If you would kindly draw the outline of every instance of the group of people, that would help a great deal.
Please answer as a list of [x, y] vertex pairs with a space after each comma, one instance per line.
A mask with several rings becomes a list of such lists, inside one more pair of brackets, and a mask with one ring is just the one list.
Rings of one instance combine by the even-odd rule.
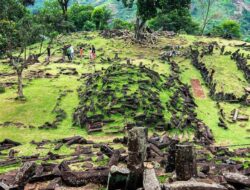
[[[90, 49], [89, 55], [89, 59], [94, 60], [96, 57], [96, 50], [94, 45], [92, 45]], [[80, 58], [82, 59], [84, 56], [84, 49], [81, 45], [79, 52], [80, 52]]]
[[[66, 45], [62, 48], [63, 54], [63, 60], [65, 60], [65, 56], [67, 56], [69, 61], [72, 62], [74, 58], [75, 51], [73, 46], [71, 45]], [[89, 56], [89, 58], [92, 62], [95, 58], [96, 60], [96, 50], [94, 45], [92, 45], [90, 49]], [[51, 53], [51, 46], [50, 44], [47, 48], [47, 56], [48, 62], [50, 61]], [[84, 48], [81, 46], [79, 50], [79, 54], [81, 59], [84, 58]]]

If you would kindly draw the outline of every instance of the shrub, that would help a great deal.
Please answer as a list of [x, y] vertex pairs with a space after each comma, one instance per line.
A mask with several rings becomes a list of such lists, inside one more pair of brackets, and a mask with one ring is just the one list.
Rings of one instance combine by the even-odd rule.
[[114, 19], [112, 24], [112, 28], [115, 29], [123, 29], [132, 30], [133, 28], [133, 24], [123, 20], [119, 19]]
[[248, 36], [243, 39], [245, 42], [250, 42], [250, 36]]
[[241, 36], [240, 28], [240, 24], [237, 22], [233, 20], [227, 20], [225, 21], [224, 21], [220, 24], [218, 26], [214, 26], [212, 30], [211, 34], [215, 36], [219, 36], [227, 39], [238, 38], [242, 37]]
[[92, 20], [95, 24], [97, 29], [100, 30], [104, 29], [106, 28], [108, 24], [108, 20], [111, 18], [111, 14], [110, 10], [108, 10], [105, 6], [103, 7], [96, 7], [93, 11], [91, 17]]
[[96, 30], [96, 26], [95, 23], [94, 23], [90, 21], [86, 21], [83, 27], [83, 30], [88, 31], [92, 31]]
[[94, 8], [91, 6], [89, 6], [81, 5], [77, 3], [75, 3], [70, 7], [68, 15], [70, 20], [74, 23], [75, 26], [78, 31], [81, 30], [84, 25], [86, 21], [90, 21], [91, 19], [92, 10], [93, 12]]
[[5, 88], [4, 87], [0, 85], [0, 94], [5, 92]]

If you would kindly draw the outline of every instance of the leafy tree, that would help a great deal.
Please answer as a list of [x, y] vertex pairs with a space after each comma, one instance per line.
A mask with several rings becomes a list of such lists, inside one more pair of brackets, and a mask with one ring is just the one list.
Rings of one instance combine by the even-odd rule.
[[[35, 1], [21, 0], [23, 1], [11, 0], [3, 0], [1, 8], [0, 19], [0, 43], [1, 49], [6, 52], [10, 59], [10, 63], [13, 67], [16, 72], [18, 80], [18, 98], [23, 100], [24, 96], [23, 94], [22, 75], [23, 71], [27, 66], [27, 46], [39, 40], [40, 36], [40, 32], [43, 25], [35, 24], [33, 15], [29, 14], [29, 13], [25, 7], [26, 6], [31, 4]], [[20, 52], [18, 56], [14, 56], [14, 52], [16, 53], [19, 48]]]
[[108, 24], [108, 20], [109, 20], [111, 16], [111, 12], [105, 7], [96, 7], [92, 13], [91, 17], [93, 22], [96, 24], [96, 27], [98, 30], [106, 28]]
[[133, 28], [133, 24], [123, 20], [119, 19], [114, 19], [112, 24], [112, 28], [115, 29], [124, 29], [131, 30]]
[[176, 9], [171, 11], [167, 14], [160, 14], [156, 17], [155, 18], [150, 20], [148, 24], [151, 29], [158, 30], [160, 29], [165, 30], [179, 32], [184, 31], [190, 34], [196, 34], [199, 29], [198, 24], [194, 23], [192, 19], [188, 9], [179, 9], [181, 10]]
[[134, 3], [136, 3], [137, 9], [136, 17], [135, 32], [135, 38], [138, 40], [140, 40], [142, 36], [141, 35], [142, 30], [148, 20], [156, 16], [157, 14], [157, 8], [159, 8], [159, 0], [136, 0], [138, 1], [132, 0], [122, 0], [123, 3], [125, 7], [127, 7], [132, 8]]
[[160, 7], [161, 11], [161, 13], [165, 13], [166, 14], [174, 10], [189, 9], [191, 6], [191, 0], [159, 0]]
[[31, 15], [28, 15], [24, 17], [17, 23], [17, 30], [19, 42], [20, 49], [20, 53], [19, 56], [15, 57], [11, 51], [10, 56], [11, 64], [16, 72], [18, 80], [18, 99], [22, 100], [24, 99], [23, 88], [23, 77], [22, 77], [24, 69], [26, 69], [28, 65], [27, 54], [27, 49], [28, 45], [29, 45], [39, 40], [40, 40], [40, 34], [42, 30], [42, 25], [38, 25], [34, 23]]
[[88, 6], [80, 5], [78, 3], [74, 3], [70, 8], [68, 12], [69, 20], [72, 21], [78, 31], [82, 29], [86, 22], [91, 20], [91, 16], [94, 9], [92, 6]]
[[[7, 39], [8, 46], [8, 56], [10, 59], [10, 63], [13, 67], [13, 68], [16, 72], [18, 80], [18, 99], [24, 99], [23, 89], [23, 85], [22, 82], [23, 78], [22, 75], [25, 68], [27, 68], [28, 63], [27, 62], [27, 49], [28, 45], [40, 40], [40, 36], [43, 26], [41, 25], [37, 25], [34, 21], [32, 15], [26, 15], [26, 16], [22, 18], [16, 23], [12, 27], [12, 24], [11, 24], [7, 26], [15, 32], [11, 33]], [[18, 50], [20, 55], [16, 56], [15, 55]], [[11, 40], [16, 39], [15, 42]]]
[[194, 33], [198, 31], [198, 26], [197, 24], [193, 22], [190, 12], [191, 1], [189, 0], [159, 0], [159, 6], [157, 14], [157, 16], [149, 21], [149, 27], [155, 30], [159, 30], [160, 29], [178, 32], [183, 31], [187, 32], [188, 33]]
[[19, 1], [15, 0], [1, 0], [0, 13], [0, 20], [6, 19], [5, 20], [17, 21], [24, 16], [27, 12], [27, 10], [25, 8]]
[[12, 48], [18, 44], [17, 32], [16, 27], [16, 23], [14, 21], [6, 20], [0, 20], [0, 48], [2, 52], [0, 53], [4, 53], [8, 51], [12, 50]]
[[212, 29], [212, 34], [216, 36], [218, 36], [229, 39], [236, 38], [240, 38], [241, 36], [240, 28], [240, 24], [237, 22], [233, 20], [227, 20], [223, 21], [220, 25], [216, 26]]
[[35, 16], [37, 21], [35, 21], [44, 25], [44, 29], [46, 30], [45, 35], [49, 35], [50, 32], [56, 31], [60, 32], [60, 33], [64, 31], [63, 24], [63, 20], [64, 20], [63, 16], [61, 12], [61, 8], [57, 0], [46, 0], [44, 3], [43, 7], [41, 8]]
[[154, 29], [158, 29], [162, 28], [167, 30], [178, 31], [184, 30], [189, 33], [194, 33], [193, 31], [198, 30], [198, 26], [193, 21], [189, 10], [191, 6], [191, 0], [140, 0], [134, 1], [136, 0], [123, 0], [123, 4], [128, 7], [132, 7], [135, 1], [137, 6], [137, 12], [135, 30], [135, 37], [138, 41], [141, 37], [141, 33], [147, 21], [151, 20], [148, 24]]

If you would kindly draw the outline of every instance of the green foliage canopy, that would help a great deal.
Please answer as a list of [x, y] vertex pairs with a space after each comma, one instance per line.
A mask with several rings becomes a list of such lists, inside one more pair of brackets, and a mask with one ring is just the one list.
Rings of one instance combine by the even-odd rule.
[[220, 36], [221, 37], [230, 39], [235, 38], [240, 38], [241, 36], [240, 28], [240, 24], [236, 21], [232, 20], [225, 20], [220, 24], [212, 29], [212, 34], [216, 36]]
[[78, 31], [82, 30], [86, 22], [91, 20], [91, 16], [94, 9], [94, 7], [90, 6], [79, 5], [77, 2], [70, 7], [68, 15], [69, 16], [69, 20], [72, 21]]
[[101, 29], [105, 29], [107, 27], [108, 21], [111, 17], [111, 12], [105, 7], [96, 7], [92, 13], [91, 17], [93, 22], [96, 24], [96, 28], [100, 30]]

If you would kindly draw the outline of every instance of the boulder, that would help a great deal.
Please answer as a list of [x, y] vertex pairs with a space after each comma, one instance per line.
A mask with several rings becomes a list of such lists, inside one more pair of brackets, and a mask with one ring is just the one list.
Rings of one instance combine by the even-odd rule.
[[130, 172], [127, 168], [121, 168], [114, 165], [113, 165], [110, 170], [108, 182], [108, 186], [107, 189], [109, 190], [124, 189], [124, 188], [126, 185], [127, 178]]
[[70, 171], [62, 172], [62, 177], [63, 181], [66, 185], [76, 187], [83, 186], [89, 183], [99, 184], [103, 184], [103, 185], [107, 184], [108, 179], [109, 169], [105, 168], [101, 168], [103, 169], [93, 169], [83, 172], [76, 172]]
[[161, 190], [161, 187], [159, 182], [156, 176], [155, 170], [153, 169], [145, 169], [143, 175], [143, 186], [144, 190]]
[[223, 173], [223, 175], [225, 178], [227, 182], [231, 184], [237, 188], [239, 188], [250, 187], [250, 177], [243, 175], [239, 173], [234, 173], [226, 172], [228, 173]]
[[27, 162], [23, 164], [23, 165], [18, 171], [15, 177], [15, 181], [18, 185], [22, 186], [27, 182], [28, 182], [31, 177], [35, 175], [36, 169], [37, 166], [35, 162]]
[[210, 184], [202, 182], [199, 182], [191, 180], [189, 181], [180, 181], [169, 184], [164, 184], [164, 189], [167, 190], [226, 190], [228, 189], [223, 186], [215, 183]]

